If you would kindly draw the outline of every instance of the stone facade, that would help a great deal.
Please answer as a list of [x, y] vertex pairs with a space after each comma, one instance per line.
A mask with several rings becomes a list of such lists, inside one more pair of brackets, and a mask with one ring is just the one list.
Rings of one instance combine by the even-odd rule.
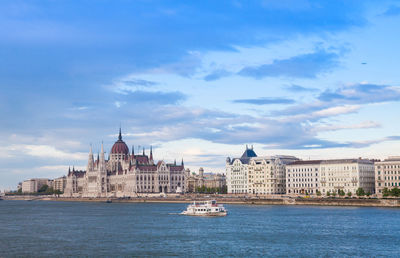
[[34, 178], [36, 179], [31, 179], [23, 181], [22, 184], [22, 192], [25, 193], [36, 193], [43, 185], [47, 185], [50, 187], [52, 187], [52, 181], [48, 179], [42, 178]]
[[248, 164], [251, 158], [257, 156], [252, 147], [249, 149], [247, 145], [245, 151], [240, 158], [233, 158], [232, 160], [229, 156], [226, 160], [226, 173], [227, 189], [228, 193], [240, 194], [244, 194], [248, 192], [248, 186], [247, 188], [248, 180]]
[[400, 156], [393, 156], [386, 159], [382, 161], [375, 162], [375, 183], [376, 193], [378, 197], [382, 197], [383, 193], [383, 189], [386, 188], [390, 190], [396, 187], [400, 189]]
[[53, 180], [53, 186], [54, 190], [58, 190], [62, 192], [64, 192], [66, 186], [66, 182], [67, 180], [66, 176], [62, 176], [62, 177], [57, 178]]
[[248, 193], [255, 194], [286, 194], [286, 165], [295, 161], [299, 159], [292, 156], [284, 156], [277, 156], [257, 157], [251, 158], [248, 167]]
[[287, 181], [287, 195], [316, 194], [317, 190], [323, 195], [330, 193], [338, 193], [342, 189], [346, 194], [350, 192], [355, 195], [358, 188], [363, 188], [366, 193], [368, 192], [372, 194], [375, 192], [374, 162], [366, 159], [338, 159], [334, 160], [324, 160], [298, 161], [291, 164], [286, 167]]
[[71, 196], [96, 197], [128, 197], [135, 196], [139, 193], [176, 193], [186, 191], [185, 178], [185, 171], [183, 161], [178, 166], [176, 163], [168, 164], [162, 161], [154, 163], [152, 149], [150, 149], [150, 156], [146, 155], [144, 148], [142, 154], [135, 154], [133, 148], [130, 154], [129, 149], [122, 139], [121, 130], [118, 139], [112, 147], [108, 160], [105, 159], [104, 149], [102, 144], [101, 152], [95, 161], [92, 150], [90, 150], [87, 167], [86, 171], [69, 171], [64, 196]]
[[228, 157], [226, 160], [226, 176], [228, 192], [235, 194], [239, 193], [241, 194], [245, 193], [256, 194], [282, 194], [286, 193], [286, 171], [285, 166], [290, 163], [298, 160], [296, 157], [280, 155], [264, 157], [257, 157], [256, 153], [254, 152], [253, 147], [249, 148], [246, 145], [246, 150], [240, 158], [232, 158]]
[[226, 178], [224, 174], [208, 173], [204, 173], [204, 169], [200, 167], [198, 175], [194, 173], [190, 175], [190, 171], [187, 180], [187, 191], [190, 192], [196, 192], [198, 188], [203, 187], [203, 186], [207, 188], [222, 188], [226, 186]]

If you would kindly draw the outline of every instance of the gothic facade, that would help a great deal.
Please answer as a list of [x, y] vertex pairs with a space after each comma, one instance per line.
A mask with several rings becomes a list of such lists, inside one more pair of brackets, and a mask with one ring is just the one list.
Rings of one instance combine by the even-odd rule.
[[131, 154], [127, 145], [122, 139], [121, 130], [120, 130], [118, 139], [112, 147], [108, 159], [106, 161], [103, 145], [101, 147], [101, 152], [95, 161], [91, 148], [89, 154], [87, 167], [86, 171], [69, 171], [64, 195], [69, 196], [96, 197], [131, 197], [135, 196], [139, 193], [180, 193], [186, 191], [185, 179], [186, 175], [183, 162], [177, 165], [176, 162], [169, 164], [162, 161], [154, 162], [152, 149], [150, 147], [150, 156], [146, 155], [144, 148], [142, 154], [135, 154], [133, 147]]

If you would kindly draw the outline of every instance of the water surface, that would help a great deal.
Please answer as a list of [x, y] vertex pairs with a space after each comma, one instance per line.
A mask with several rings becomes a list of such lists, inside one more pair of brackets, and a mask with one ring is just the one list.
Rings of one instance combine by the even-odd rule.
[[186, 204], [150, 203], [103, 203], [24, 201], [0, 201], [0, 256], [163, 256], [205, 256], [209, 257], [220, 256], [341, 256], [400, 256], [400, 209], [380, 208], [293, 206], [264, 206], [224, 205], [229, 211], [229, 216], [220, 218], [190, 217], [175, 214], [185, 209]]

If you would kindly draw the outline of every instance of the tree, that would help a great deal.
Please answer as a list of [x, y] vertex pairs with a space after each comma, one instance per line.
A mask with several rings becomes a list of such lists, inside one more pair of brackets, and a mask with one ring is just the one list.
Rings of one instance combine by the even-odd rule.
[[345, 192], [343, 190], [339, 190], [339, 195], [341, 196], [345, 196]]
[[351, 197], [353, 195], [351, 194], [353, 193], [349, 192], [347, 193], [348, 197]]
[[390, 195], [390, 192], [386, 186], [383, 190], [383, 197], [386, 197]]
[[316, 192], [317, 196], [321, 196], [321, 192], [317, 190]]
[[334, 192], [332, 193], [333, 197], [336, 197], [336, 192]]
[[365, 194], [365, 192], [363, 188], [359, 187], [356, 191], [357, 196], [364, 196]]
[[49, 187], [47, 184], [43, 185], [38, 191], [39, 193], [43, 193], [47, 191]]
[[223, 194], [227, 194], [227, 186], [226, 185], [222, 187], [221, 192]]
[[400, 195], [400, 189], [396, 187], [392, 189], [391, 188], [390, 195], [397, 197], [399, 197]]
[[329, 196], [330, 196], [330, 191], [328, 191], [326, 195]]
[[63, 192], [57, 189], [57, 190], [54, 191], [54, 194], [61, 195], [59, 194], [63, 194]]

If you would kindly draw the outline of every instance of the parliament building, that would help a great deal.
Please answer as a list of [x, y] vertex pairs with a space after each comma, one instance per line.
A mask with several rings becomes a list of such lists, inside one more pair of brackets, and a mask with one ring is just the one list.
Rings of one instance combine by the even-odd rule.
[[186, 191], [185, 179], [186, 175], [183, 160], [180, 165], [175, 163], [170, 164], [163, 161], [154, 162], [152, 149], [151, 147], [149, 156], [145, 154], [144, 147], [142, 154], [135, 154], [133, 147], [131, 154], [126, 144], [122, 139], [121, 130], [120, 128], [118, 139], [114, 144], [111, 149], [108, 159], [106, 161], [103, 145], [101, 147], [101, 152], [95, 160], [91, 147], [90, 150], [86, 171], [75, 171], [75, 169], [68, 171], [64, 196], [77, 197], [133, 197], [140, 193], [181, 193]]

